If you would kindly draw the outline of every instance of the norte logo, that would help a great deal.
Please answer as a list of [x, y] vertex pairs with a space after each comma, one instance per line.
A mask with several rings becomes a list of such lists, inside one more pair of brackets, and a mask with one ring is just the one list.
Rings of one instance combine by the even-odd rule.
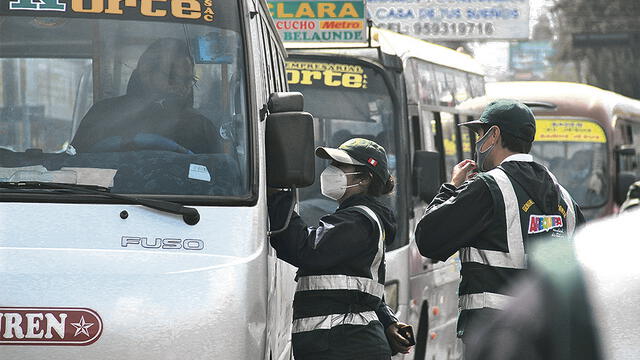
[[131, 11], [138, 14], [143, 17], [158, 18], [165, 18], [170, 16], [177, 19], [188, 20], [203, 20], [207, 22], [213, 22], [215, 13], [213, 0], [11, 0], [9, 3], [9, 10], [50, 11], [57, 11], [66, 12], [69, 4], [70, 14], [83, 14], [87, 15], [96, 14], [114, 16], [122, 16], [127, 12]]
[[96, 342], [102, 334], [103, 324], [99, 315], [93, 310], [86, 308], [62, 308], [22, 307], [0, 307], [0, 345], [48, 345], [85, 346]]
[[563, 221], [561, 216], [557, 215], [531, 215], [530, 217], [528, 234], [534, 234], [548, 231], [552, 229], [559, 228], [563, 227]]

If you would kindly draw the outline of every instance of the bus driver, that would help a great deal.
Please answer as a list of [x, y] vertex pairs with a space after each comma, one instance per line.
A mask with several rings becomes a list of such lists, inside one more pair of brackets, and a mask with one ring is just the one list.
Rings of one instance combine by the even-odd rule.
[[99, 152], [141, 150], [166, 150], [184, 153], [214, 153], [222, 151], [222, 139], [211, 121], [193, 109], [194, 63], [186, 43], [181, 40], [164, 38], [154, 41], [139, 58], [137, 66], [130, 78], [125, 95], [103, 100], [93, 105], [81, 122], [71, 144], [80, 152]]

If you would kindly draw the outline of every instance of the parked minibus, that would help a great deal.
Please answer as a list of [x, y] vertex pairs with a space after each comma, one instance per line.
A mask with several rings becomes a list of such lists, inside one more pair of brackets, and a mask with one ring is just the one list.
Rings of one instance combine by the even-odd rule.
[[487, 84], [487, 96], [467, 101], [462, 107], [468, 110], [480, 110], [492, 100], [503, 98], [517, 99], [530, 106], [536, 116], [537, 132], [531, 153], [537, 161], [548, 167], [562, 185], [568, 190], [579, 205], [587, 219], [593, 219], [617, 213], [618, 207], [624, 200], [629, 186], [640, 176], [640, 101], [584, 84], [561, 82], [501, 82]]
[[287, 93], [284, 61], [286, 54], [264, 0], [172, 0], [168, 1], [40, 0], [10, 0], [0, 4], [0, 286], [0, 359], [239, 359], [289, 359], [294, 268], [277, 259], [268, 243], [267, 186], [286, 188], [308, 186], [313, 177], [313, 147], [305, 138], [313, 138], [313, 117], [303, 111], [301, 94]]
[[[317, 44], [303, 49], [299, 43], [294, 50], [290, 48], [286, 66], [291, 91], [301, 91], [305, 97], [305, 106], [314, 116], [315, 146], [337, 146], [348, 139], [358, 137], [376, 141], [386, 149], [392, 174], [396, 180], [396, 189], [383, 201], [396, 212], [398, 232], [394, 243], [387, 247], [385, 299], [401, 320], [412, 325], [417, 332], [417, 346], [405, 359], [459, 359], [463, 354], [456, 336], [457, 298], [459, 261], [456, 255], [446, 262], [435, 262], [422, 257], [415, 246], [413, 231], [426, 206], [455, 164], [464, 157], [470, 157], [471, 134], [455, 125], [476, 114], [471, 111], [461, 112], [456, 105], [470, 98], [484, 95], [484, 76], [482, 66], [469, 55], [390, 31], [372, 28], [370, 46], [357, 48], [317, 48]], [[321, 195], [319, 179], [313, 185], [300, 191], [300, 212], [307, 224], [317, 224], [320, 217], [335, 210], [337, 203]], [[316, 176], [327, 165], [325, 161], [316, 160]]]

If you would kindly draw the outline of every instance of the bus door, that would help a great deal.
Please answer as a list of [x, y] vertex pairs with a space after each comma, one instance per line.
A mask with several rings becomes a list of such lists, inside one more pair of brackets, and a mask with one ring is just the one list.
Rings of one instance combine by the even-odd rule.
[[[411, 309], [409, 321], [417, 330], [417, 342], [414, 359], [425, 359], [446, 354], [451, 358], [460, 358], [461, 351], [456, 338], [457, 298], [459, 275], [455, 257], [446, 262], [436, 262], [421, 256], [413, 240], [409, 252], [410, 274], [410, 287]], [[443, 106], [439, 102], [439, 91], [447, 92], [446, 76], [442, 73], [438, 76], [436, 65], [414, 58], [408, 60], [406, 84], [409, 101], [411, 142], [413, 153], [420, 151], [437, 151], [442, 155], [440, 165], [441, 182], [447, 181], [452, 168], [462, 156], [462, 146], [458, 140], [461, 136], [456, 124], [457, 116], [453, 107]], [[413, 191], [410, 226], [413, 230], [421, 218], [428, 203], [425, 199], [420, 199], [417, 193]], [[448, 106], [453, 95], [449, 92], [449, 100], [443, 99]]]

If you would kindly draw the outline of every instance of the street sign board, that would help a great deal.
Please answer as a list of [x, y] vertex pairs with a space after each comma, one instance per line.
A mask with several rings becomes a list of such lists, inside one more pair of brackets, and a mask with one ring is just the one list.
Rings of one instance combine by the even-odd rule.
[[611, 33], [572, 33], [572, 43], [573, 47], [590, 47], [613, 46], [630, 46], [635, 41], [640, 40], [640, 32], [615, 32]]
[[484, 40], [504, 40], [525, 39], [529, 38], [529, 0], [367, 0], [367, 8], [375, 26], [381, 27], [423, 39], [434, 41], [442, 40], [459, 41]]
[[551, 67], [550, 58], [556, 53], [551, 41], [527, 41], [525, 42], [519, 42], [510, 44], [509, 53], [509, 68], [516, 74], [531, 74], [532, 77], [540, 78], [544, 77], [545, 72]]
[[367, 42], [366, 12], [364, 0], [337, 0], [325, 1], [311, 0], [307, 1], [289, 0], [268, 0], [268, 6], [277, 28], [284, 42]]

